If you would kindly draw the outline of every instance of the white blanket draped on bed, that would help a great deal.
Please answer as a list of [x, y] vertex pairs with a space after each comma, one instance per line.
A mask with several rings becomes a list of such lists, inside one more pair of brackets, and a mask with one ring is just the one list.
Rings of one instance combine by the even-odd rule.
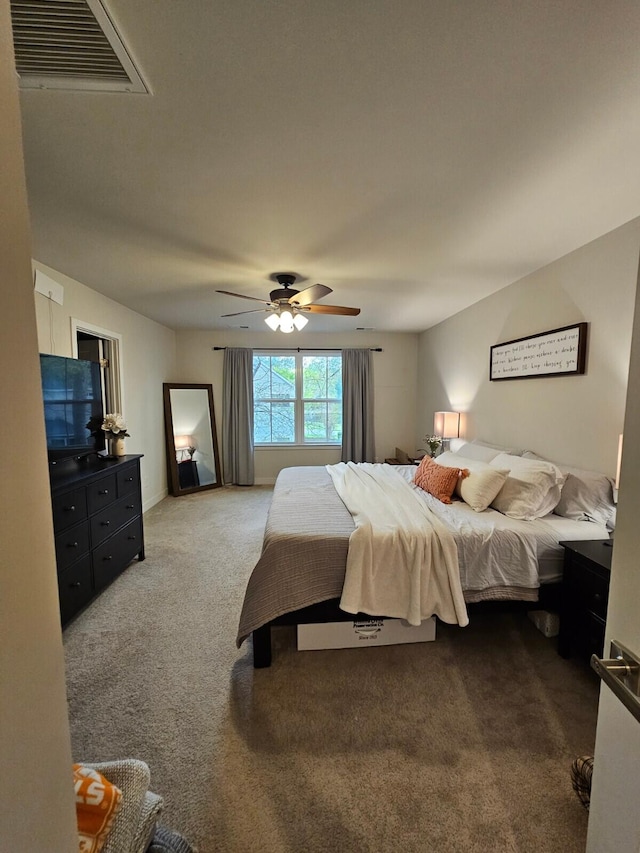
[[348, 613], [365, 613], [406, 619], [411, 625], [419, 625], [422, 620], [435, 614], [445, 622], [467, 625], [468, 619], [461, 586], [456, 545], [452, 535], [398, 473], [387, 465], [348, 462], [325, 466], [340, 497], [353, 516], [355, 529], [350, 538], [345, 579], [340, 607]]

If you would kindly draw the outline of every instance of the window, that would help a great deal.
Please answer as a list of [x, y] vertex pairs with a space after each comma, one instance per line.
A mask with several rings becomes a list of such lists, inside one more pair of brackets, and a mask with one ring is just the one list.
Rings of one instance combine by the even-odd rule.
[[105, 413], [114, 412], [123, 412], [123, 395], [120, 376], [120, 367], [122, 356], [122, 336], [118, 334], [72, 318], [73, 350], [73, 356], [85, 360], [94, 361], [100, 364], [102, 381], [102, 388]]
[[339, 352], [331, 355], [294, 353], [269, 354], [256, 352], [253, 357], [254, 427], [254, 441], [256, 445], [297, 445], [342, 444], [342, 357]]

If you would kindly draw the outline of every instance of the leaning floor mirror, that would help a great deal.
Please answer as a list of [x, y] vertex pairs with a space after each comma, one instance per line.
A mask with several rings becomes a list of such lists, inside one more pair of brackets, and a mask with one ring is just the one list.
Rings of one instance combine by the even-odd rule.
[[215, 422], [212, 386], [205, 384], [181, 384], [163, 383], [168, 478], [170, 493], [175, 496], [218, 487], [222, 485]]

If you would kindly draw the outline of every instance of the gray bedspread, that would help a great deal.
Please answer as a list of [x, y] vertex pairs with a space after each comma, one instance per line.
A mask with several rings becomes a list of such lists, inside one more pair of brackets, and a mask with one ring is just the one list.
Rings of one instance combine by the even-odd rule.
[[324, 600], [341, 597], [344, 580], [349, 538], [354, 529], [352, 517], [338, 495], [325, 466], [317, 467], [295, 467], [283, 469], [277, 479], [266, 525], [262, 554], [249, 580], [240, 619], [237, 638], [238, 648], [252, 631], [278, 616]]

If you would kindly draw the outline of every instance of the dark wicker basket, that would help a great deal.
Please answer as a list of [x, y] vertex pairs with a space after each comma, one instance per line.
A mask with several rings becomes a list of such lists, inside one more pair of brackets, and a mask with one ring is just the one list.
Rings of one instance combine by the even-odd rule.
[[165, 827], [157, 825], [151, 845], [147, 849], [147, 853], [195, 853], [194, 849], [182, 835]]
[[590, 800], [593, 766], [593, 756], [583, 756], [575, 759], [571, 767], [571, 779], [573, 788], [584, 807], [588, 810], [590, 805]]

